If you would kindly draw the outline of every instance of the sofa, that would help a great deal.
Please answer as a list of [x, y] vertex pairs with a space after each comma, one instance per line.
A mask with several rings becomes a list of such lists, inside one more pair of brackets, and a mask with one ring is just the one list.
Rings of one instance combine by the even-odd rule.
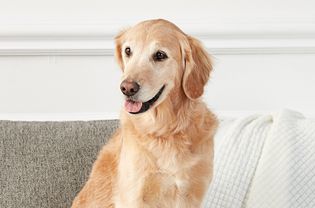
[[[220, 124], [215, 137], [214, 172], [213, 178], [206, 195], [203, 208], [315, 208], [315, 119], [306, 118], [300, 113], [289, 110], [283, 110], [273, 114], [244, 116], [237, 118], [220, 118]], [[64, 121], [60, 122], [44, 121], [40, 122], [24, 121], [0, 121], [0, 208], [66, 208], [71, 206], [71, 202], [84, 184], [100, 149], [119, 125], [118, 120], [98, 120], [96, 121]]]

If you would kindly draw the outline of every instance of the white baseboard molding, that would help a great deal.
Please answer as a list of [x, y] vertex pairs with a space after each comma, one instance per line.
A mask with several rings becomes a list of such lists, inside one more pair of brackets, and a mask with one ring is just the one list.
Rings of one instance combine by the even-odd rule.
[[[83, 121], [104, 120], [115, 120], [119, 119], [119, 112], [103, 112], [101, 113], [0, 113], [0, 120], [17, 121]], [[234, 119], [254, 115], [273, 115], [277, 113], [281, 112], [280, 108], [279, 110], [267, 111], [268, 110], [244, 111], [231, 110], [229, 111], [212, 111], [217, 115], [219, 119]], [[310, 118], [315, 119], [315, 113], [311, 113], [314, 111], [300, 111], [306, 118]]]
[[114, 113], [110, 112], [112, 113], [0, 113], [0, 120], [17, 121], [83, 121], [102, 120], [110, 120], [119, 119], [119, 113]]
[[[91, 24], [65, 24], [64, 25], [52, 24], [12, 25], [1, 25], [0, 38], [0, 56], [37, 56], [58, 55], [63, 56], [68, 55], [81, 56], [98, 56], [113, 56], [114, 52], [114, 36], [120, 29], [128, 26], [122, 23]], [[310, 54], [315, 54], [315, 23], [298, 23], [293, 24], [283, 23], [264, 23], [250, 24], [246, 23], [226, 24], [200, 23], [183, 23], [178, 25], [187, 33], [195, 36], [201, 40], [211, 54]]]

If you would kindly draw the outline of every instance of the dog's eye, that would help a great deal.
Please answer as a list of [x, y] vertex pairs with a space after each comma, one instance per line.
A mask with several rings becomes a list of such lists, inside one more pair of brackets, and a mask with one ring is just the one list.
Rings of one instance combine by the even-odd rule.
[[162, 61], [168, 58], [168, 57], [164, 51], [157, 51], [153, 56], [154, 61]]
[[130, 47], [126, 47], [125, 49], [125, 53], [127, 56], [127, 57], [131, 56], [131, 51]]

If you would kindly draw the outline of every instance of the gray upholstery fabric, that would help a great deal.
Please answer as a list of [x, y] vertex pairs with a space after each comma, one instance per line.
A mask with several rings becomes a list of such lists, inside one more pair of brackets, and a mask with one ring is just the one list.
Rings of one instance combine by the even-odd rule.
[[63, 208], [70, 207], [72, 201], [85, 182], [91, 169], [91, 167], [100, 149], [118, 126], [118, 120], [110, 120], [106, 121], [86, 121], [44, 122], [1, 121], [0, 122], [0, 208]]

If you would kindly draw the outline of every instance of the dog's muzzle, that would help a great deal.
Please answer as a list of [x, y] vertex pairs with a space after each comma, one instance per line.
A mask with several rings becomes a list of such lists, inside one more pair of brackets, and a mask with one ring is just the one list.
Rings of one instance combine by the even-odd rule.
[[155, 96], [149, 100], [145, 102], [143, 102], [135, 101], [131, 99], [127, 99], [125, 102], [125, 108], [129, 113], [133, 114], [137, 114], [145, 112], [150, 109], [150, 108], [159, 98], [163, 92], [165, 88], [165, 85], [163, 85]]

